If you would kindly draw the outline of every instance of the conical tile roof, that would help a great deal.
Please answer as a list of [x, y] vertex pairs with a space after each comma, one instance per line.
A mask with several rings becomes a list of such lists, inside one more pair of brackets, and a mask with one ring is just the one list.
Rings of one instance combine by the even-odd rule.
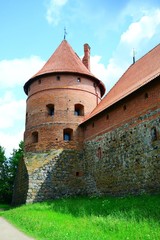
[[92, 78], [95, 82], [98, 82], [98, 84], [100, 87], [101, 91], [101, 95], [103, 95], [105, 92], [105, 87], [102, 82], [93, 75], [86, 67], [82, 62], [78, 55], [76, 54], [72, 48], [68, 43], [66, 40], [63, 40], [59, 46], [46, 63], [42, 68], [42, 69], [35, 74], [24, 86], [24, 90], [27, 94], [29, 84], [33, 81], [39, 76], [47, 74], [56, 73], [76, 73], [88, 76]]

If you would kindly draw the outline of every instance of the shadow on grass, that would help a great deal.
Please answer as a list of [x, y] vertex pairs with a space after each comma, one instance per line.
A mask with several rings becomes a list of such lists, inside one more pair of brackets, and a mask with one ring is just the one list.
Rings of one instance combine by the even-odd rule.
[[12, 206], [11, 206], [7, 204], [0, 203], [0, 213], [8, 210], [12, 209]]
[[97, 198], [73, 198], [65, 199], [50, 201], [46, 202], [49, 209], [59, 212], [63, 214], [70, 214], [76, 217], [82, 217], [91, 215], [94, 216], [101, 216], [106, 217], [109, 215], [128, 218], [133, 218], [138, 221], [143, 219], [147, 219], [156, 221], [160, 222], [160, 195], [155, 195], [151, 196], [146, 195], [142, 196], [135, 196], [119, 198], [115, 197]]

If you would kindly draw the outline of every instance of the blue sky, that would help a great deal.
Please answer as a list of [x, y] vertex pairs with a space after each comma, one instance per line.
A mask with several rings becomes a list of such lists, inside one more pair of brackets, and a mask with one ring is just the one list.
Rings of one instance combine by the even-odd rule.
[[77, 54], [81, 57], [83, 56], [83, 44], [88, 43], [91, 48], [91, 70], [93, 74], [99, 78], [105, 83], [107, 91], [112, 87], [132, 62], [132, 52], [134, 47], [136, 54], [136, 59], [138, 59], [158, 44], [159, 44], [160, 28], [160, 5], [159, 0], [144, 0], [140, 1], [134, 0], [71, 0], [8, 0], [0, 2], [0, 33], [1, 37], [0, 64], [0, 143], [6, 150], [6, 154], [8, 157], [13, 148], [17, 148], [20, 141], [23, 137], [25, 118], [25, 104], [27, 96], [23, 92], [23, 84], [42, 67], [45, 62], [56, 49], [63, 39], [65, 26], [67, 30], [67, 40]]

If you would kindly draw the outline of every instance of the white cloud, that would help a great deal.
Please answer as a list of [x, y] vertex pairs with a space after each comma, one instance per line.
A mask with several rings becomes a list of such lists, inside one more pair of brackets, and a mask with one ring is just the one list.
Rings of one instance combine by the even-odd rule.
[[24, 123], [25, 112], [25, 108], [26, 102], [24, 99], [18, 100], [17, 101], [11, 92], [6, 92], [2, 99], [1, 97], [0, 100], [0, 111], [1, 115], [0, 120], [0, 130], [8, 129], [9, 128], [14, 127], [14, 125], [16, 125], [18, 121], [23, 121]]
[[16, 98], [13, 94], [13, 93], [9, 91], [4, 94], [4, 96], [0, 98], [0, 110], [1, 114], [0, 121], [0, 145], [6, 149], [6, 156], [8, 157], [14, 148], [18, 148], [18, 145], [21, 140], [23, 140], [23, 136], [25, 119], [25, 107], [26, 103], [24, 99], [16, 100]]
[[[21, 140], [23, 140], [23, 136], [25, 120], [26, 101], [23, 95], [21, 98], [21, 90], [19, 92], [19, 87], [22, 89], [23, 84], [30, 78], [38, 71], [39, 71], [44, 64], [44, 61], [40, 58], [36, 56], [31, 56], [33, 57], [21, 59], [5, 60], [0, 61], [0, 84], [1, 88], [0, 95], [1, 93], [0, 100], [0, 145], [6, 149], [6, 153], [7, 157], [8, 157], [14, 148], [18, 148], [18, 145]], [[4, 95], [3, 93], [7, 89]]]
[[146, 12], [144, 13], [145, 15], [141, 17], [138, 21], [132, 23], [129, 27], [121, 36], [121, 42], [124, 43], [131, 44], [129, 45], [135, 46], [139, 45], [143, 40], [150, 39], [157, 33], [158, 28], [160, 28], [160, 9], [155, 9], [157, 10], [152, 11], [149, 13]]
[[21, 130], [16, 133], [5, 133], [0, 131], [0, 145], [5, 148], [5, 153], [6, 157], [9, 157], [10, 155], [13, 151], [13, 149], [18, 149], [19, 144], [23, 139], [23, 134], [24, 130], [23, 129]]
[[106, 92], [108, 92], [113, 86], [117, 81], [122, 74], [123, 74], [127, 67], [128, 66], [126, 62], [124, 61], [123, 63], [121, 60], [121, 65], [119, 60], [118, 60], [120, 56], [116, 56], [116, 54], [113, 59], [112, 57], [109, 61], [108, 65], [106, 67], [104, 64], [100, 63], [101, 57], [102, 56], [92, 56], [91, 59], [91, 72], [105, 84], [106, 88]]
[[[91, 57], [91, 72], [101, 80], [102, 80], [106, 87], [107, 92], [113, 86], [132, 63], [132, 51], [134, 46], [136, 51], [139, 55], [143, 53], [143, 54], [150, 50], [151, 50], [150, 45], [153, 38], [159, 36], [160, 32], [160, 9], [155, 9], [149, 12], [143, 10], [142, 15], [139, 19], [132, 23], [127, 27], [126, 31], [121, 34], [120, 41], [111, 58], [109, 60], [105, 67], [105, 65], [101, 63], [101, 56], [95, 56]], [[146, 44], [146, 52], [144, 52], [144, 39]]]
[[40, 57], [34, 56], [29, 57], [31, 58], [18, 59], [8, 60], [4, 60], [0, 61], [0, 83], [1, 89], [4, 88], [12, 88], [16, 86], [21, 85], [21, 86], [30, 78], [43, 66], [44, 62]]
[[47, 9], [46, 18], [49, 24], [57, 25], [59, 22], [61, 18], [61, 17], [60, 13], [63, 6], [67, 4], [66, 3], [69, 1], [67, 0], [50, 0], [49, 5], [48, 3]]

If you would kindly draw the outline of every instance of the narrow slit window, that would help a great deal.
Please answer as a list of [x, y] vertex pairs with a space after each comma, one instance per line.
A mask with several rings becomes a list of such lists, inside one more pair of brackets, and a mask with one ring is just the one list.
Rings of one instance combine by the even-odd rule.
[[28, 121], [28, 111], [26, 114], [26, 125]]
[[123, 108], [124, 112], [127, 108], [126, 105], [124, 105]]
[[109, 114], [107, 114], [106, 117], [107, 121], [109, 118]]
[[97, 154], [97, 156], [100, 160], [102, 156], [102, 151], [101, 147], [98, 147]]
[[146, 100], [148, 97], [148, 93], [144, 93], [146, 94], [144, 96]]
[[80, 172], [76, 172], [76, 175], [77, 177], [80, 176]]

